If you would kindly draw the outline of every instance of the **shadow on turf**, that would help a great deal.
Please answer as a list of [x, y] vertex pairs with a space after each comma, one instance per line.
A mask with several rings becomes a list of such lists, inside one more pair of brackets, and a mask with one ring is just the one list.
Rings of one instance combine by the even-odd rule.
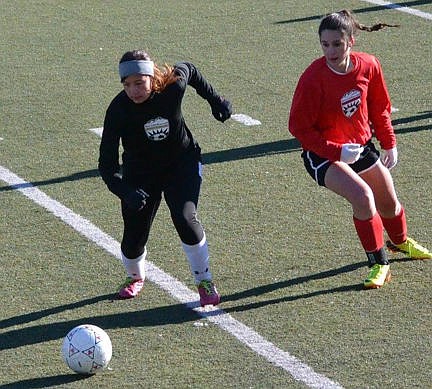
[[[366, 266], [366, 262], [360, 262], [343, 266], [339, 268], [301, 277], [296, 278], [274, 283], [260, 286], [229, 295], [224, 295], [222, 301], [224, 302], [240, 300], [265, 294], [276, 290], [290, 287], [308, 282], [314, 280], [319, 280], [354, 271], [358, 269]], [[363, 283], [356, 283], [358, 284], [345, 285], [333, 288], [322, 290], [318, 290], [300, 295], [288, 296], [246, 304], [239, 306], [222, 308], [226, 312], [236, 312], [259, 308], [268, 305], [310, 298], [317, 296], [335, 293], [354, 291], [364, 291]], [[405, 262], [412, 261], [412, 259], [405, 257], [406, 258], [390, 259], [390, 263], [399, 262]]]
[[402, 128], [396, 126], [407, 124], [416, 121], [424, 120], [432, 118], [432, 111], [424, 111], [426, 112], [421, 112], [417, 115], [411, 117], [403, 118], [392, 120], [392, 124], [395, 128], [394, 129], [396, 134], [400, 134], [409, 133], [427, 130], [431, 130], [432, 128], [431, 124], [427, 125], [419, 126], [414, 127]]
[[[251, 158], [263, 157], [264, 156], [281, 154], [301, 150], [300, 144], [295, 138], [281, 140], [255, 145], [247, 146], [231, 149], [205, 153], [202, 154], [203, 164], [207, 165]], [[98, 169], [92, 169], [86, 171], [74, 173], [70, 175], [61, 177], [10, 186], [4, 186], [0, 188], [0, 192], [26, 188], [34, 186], [35, 187], [48, 185], [70, 181], [76, 181], [89, 178], [100, 177]], [[410, 117], [393, 120], [392, 123], [395, 126], [401, 125], [421, 120], [432, 118], [432, 111], [426, 111]], [[431, 129], [430, 125], [402, 128], [394, 128], [397, 134], [417, 132]]]
[[[411, 7], [420, 5], [431, 4], [431, 0], [418, 0], [416, 1], [409, 1], [402, 4], [392, 4], [391, 7], [387, 6], [374, 6], [361, 8], [352, 10], [355, 14], [373, 12], [387, 10], [390, 8], [395, 9], [400, 8]], [[321, 20], [325, 15], [324, 14], [320, 15], [309, 16], [301, 18], [284, 20], [273, 23], [275, 24], [285, 24], [301, 22], [317, 20]]]
[[43, 377], [19, 381], [3, 385], [0, 385], [0, 389], [10, 389], [17, 388], [15, 389], [35, 388], [33, 389], [41, 388], [45, 388], [54, 387], [90, 378], [92, 376], [87, 376], [75, 374], [69, 374], [65, 375], [61, 375], [48, 377]]
[[[339, 268], [305, 276], [260, 286], [226, 296], [224, 296], [223, 301], [234, 301], [264, 294], [280, 289], [286, 288], [306, 283], [313, 280], [318, 280], [332, 277], [341, 274], [351, 272], [366, 266], [364, 262], [360, 263], [356, 263], [343, 266]], [[316, 293], [321, 293], [321, 291], [317, 291]]]
[[[183, 304], [175, 304], [167, 306], [154, 308], [131, 312], [123, 312], [116, 314], [94, 317], [82, 317], [77, 319], [61, 322], [56, 322], [15, 329], [6, 332], [0, 333], [0, 350], [12, 349], [24, 346], [61, 339], [75, 326], [87, 323], [95, 325], [105, 329], [137, 327], [148, 327], [191, 322], [199, 319], [200, 316]], [[90, 299], [45, 310], [11, 318], [0, 322], [2, 327], [19, 325], [48, 316], [48, 315], [58, 313], [101, 301], [107, 301], [115, 303], [122, 300], [113, 300], [114, 295], [104, 295]]]
[[[205, 153], [202, 154], [203, 164], [212, 164], [244, 159], [260, 157], [270, 155], [280, 154], [300, 150], [300, 143], [295, 139], [288, 139], [260, 144], [213, 152]], [[0, 192], [26, 188], [34, 186], [36, 187], [60, 183], [62, 182], [82, 180], [82, 179], [98, 177], [100, 175], [98, 169], [92, 169], [85, 171], [76, 173], [66, 176], [10, 186], [5, 186], [0, 188]]]
[[[186, 304], [177, 304], [131, 312], [126, 312], [96, 317], [82, 317], [74, 320], [29, 326], [0, 333], [0, 350], [11, 349], [34, 344], [61, 339], [74, 327], [86, 323], [96, 325], [105, 329], [137, 327], [149, 327], [190, 322], [203, 318], [189, 308], [198, 306], [199, 302]], [[366, 266], [366, 262], [361, 262], [343, 266], [339, 268], [275, 283], [260, 286], [228, 295], [223, 295], [222, 299], [223, 303], [236, 301], [265, 294], [280, 289], [287, 288], [314, 280], [329, 278], [341, 274], [351, 272]], [[106, 294], [77, 302], [18, 316], [0, 321], [0, 329], [21, 325], [69, 310], [104, 301], [115, 303], [116, 299], [114, 294]], [[214, 313], [241, 311], [259, 308], [263, 306], [313, 297], [327, 294], [363, 290], [363, 286], [360, 284], [346, 285], [324, 290], [318, 290], [300, 295], [283, 297], [232, 307], [222, 307]], [[408, 258], [391, 259], [391, 262], [401, 262], [412, 261]], [[208, 312], [207, 317], [213, 314]]]
[[[366, 266], [364, 262], [360, 263], [356, 263], [314, 274], [260, 286], [229, 295], [223, 297], [223, 302], [240, 300], [272, 292], [276, 290], [290, 287], [308, 282], [314, 280], [319, 280], [354, 271], [362, 267]], [[363, 288], [362, 284], [353, 284], [325, 290], [319, 290], [300, 295], [280, 297], [280, 298], [262, 301], [229, 308], [224, 308], [225, 312], [241, 311], [258, 308], [263, 306], [313, 297], [321, 295], [351, 291], [362, 290]]]
[[[259, 144], [259, 145], [246, 146], [233, 149], [217, 151], [202, 154], [203, 164], [209, 165], [213, 163], [219, 163], [239, 160], [241, 159], [262, 157], [268, 155], [287, 153], [291, 151], [296, 151], [300, 150], [300, 143], [295, 139], [287, 139], [273, 142]], [[12, 190], [29, 188], [33, 186], [40, 186], [56, 184], [62, 182], [83, 180], [81, 179], [99, 177], [99, 173], [98, 169], [92, 169], [62, 177], [53, 178], [46, 180], [37, 181], [14, 185], [4, 186], [0, 188], [0, 192]]]
[[210, 164], [226, 162], [245, 159], [285, 153], [296, 151], [300, 151], [300, 144], [296, 139], [292, 138], [290, 139], [282, 140], [266, 143], [219, 151], [207, 153], [203, 153], [203, 164]]
[[345, 292], [354, 291], [359, 291], [364, 290], [363, 284], [353, 284], [351, 285], [346, 285], [329, 289], [323, 290], [319, 290], [312, 292], [304, 294], [291, 296], [287, 296], [273, 299], [250, 303], [239, 306], [224, 308], [222, 309], [226, 312], [238, 312], [245, 311], [262, 307], [269, 305], [285, 302], [295, 301], [301, 299], [305, 299], [322, 295]]
[[[44, 324], [16, 329], [0, 333], [0, 350], [9, 349], [42, 342], [62, 339], [69, 330], [78, 325], [88, 323], [99, 326], [105, 329], [116, 328], [126, 328], [132, 325], [136, 327], [147, 326], [155, 326], [180, 323], [196, 320], [199, 316], [183, 304], [177, 304], [132, 312], [127, 312], [97, 317], [87, 317], [63, 322]], [[364, 266], [366, 263], [356, 263], [327, 271], [261, 286], [231, 294], [223, 296], [223, 302], [236, 301], [268, 293], [280, 289], [287, 288], [314, 280], [324, 279], [352, 271]], [[118, 301], [115, 294], [105, 294], [80, 301], [17, 316], [0, 321], [0, 329], [5, 329], [10, 327], [21, 326], [45, 318], [49, 316], [95, 304], [103, 301], [112, 302]], [[316, 291], [302, 296], [281, 298], [280, 301], [287, 301], [302, 298], [312, 297], [321, 294], [331, 293], [327, 291]], [[334, 292], [360, 289], [361, 285], [337, 287]], [[237, 310], [256, 308], [249, 305], [235, 308]], [[263, 305], [275, 303], [276, 301], [270, 300], [259, 303]]]
[[114, 299], [114, 295], [108, 294], [94, 297], [84, 300], [61, 306], [50, 308], [37, 312], [33, 312], [19, 316], [6, 319], [0, 321], [0, 329], [6, 328], [27, 323], [38, 320], [47, 316], [82, 307], [93, 304], [102, 301]]

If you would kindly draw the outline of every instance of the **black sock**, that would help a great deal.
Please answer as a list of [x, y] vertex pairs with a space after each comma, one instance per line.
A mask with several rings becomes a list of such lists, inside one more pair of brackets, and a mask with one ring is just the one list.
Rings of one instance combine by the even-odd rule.
[[368, 260], [368, 266], [371, 267], [376, 264], [385, 265], [389, 265], [389, 262], [387, 258], [386, 251], [382, 248], [378, 250], [373, 252], [366, 252], [366, 253]]

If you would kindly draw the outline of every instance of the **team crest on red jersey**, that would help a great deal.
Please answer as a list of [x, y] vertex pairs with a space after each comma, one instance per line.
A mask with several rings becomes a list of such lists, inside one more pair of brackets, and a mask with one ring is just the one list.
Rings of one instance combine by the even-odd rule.
[[361, 103], [361, 92], [358, 90], [352, 90], [346, 93], [345, 93], [341, 99], [341, 105], [344, 115], [349, 118], [352, 117], [357, 110]]
[[163, 140], [168, 137], [169, 133], [169, 121], [166, 119], [161, 117], [157, 117], [149, 121], [144, 124], [144, 129], [147, 136], [149, 140], [155, 141], [159, 141]]

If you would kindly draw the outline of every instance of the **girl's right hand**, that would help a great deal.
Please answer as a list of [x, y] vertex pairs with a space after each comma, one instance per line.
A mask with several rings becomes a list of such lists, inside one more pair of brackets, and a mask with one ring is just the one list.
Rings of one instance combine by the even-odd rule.
[[340, 161], [344, 162], [348, 164], [351, 164], [357, 161], [360, 157], [360, 156], [364, 149], [364, 147], [359, 144], [353, 143], [347, 143], [349, 144], [344, 144], [343, 143], [341, 152]]

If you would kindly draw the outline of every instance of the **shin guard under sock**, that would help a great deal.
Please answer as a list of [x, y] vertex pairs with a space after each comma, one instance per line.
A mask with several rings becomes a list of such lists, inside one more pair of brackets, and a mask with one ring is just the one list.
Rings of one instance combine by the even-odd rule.
[[366, 252], [366, 253], [368, 260], [368, 266], [371, 267], [376, 264], [384, 265], [388, 265], [389, 263], [386, 252], [384, 248], [380, 248], [382, 249], [372, 252]]
[[402, 206], [399, 214], [392, 218], [385, 218], [381, 217], [383, 225], [392, 243], [397, 245], [402, 243], [406, 241], [407, 237], [407, 226], [404, 208]]
[[198, 243], [194, 245], [189, 245], [182, 242], [182, 246], [188, 260], [190, 268], [195, 280], [196, 285], [203, 280], [211, 280], [212, 276], [209, 267], [209, 260], [208, 245], [206, 240], [206, 236], [204, 235], [203, 239]]
[[127, 258], [121, 251], [121, 256], [122, 262], [126, 270], [128, 277], [132, 278], [133, 279], [140, 279], [144, 280], [145, 278], [145, 270], [144, 265], [145, 259], [147, 252], [146, 248], [144, 252], [144, 253], [138, 257], [133, 259], [131, 259]]
[[383, 228], [383, 224], [380, 216], [376, 212], [373, 217], [369, 219], [365, 220], [360, 220], [354, 217], [353, 218], [354, 223], [358, 236], [363, 247], [366, 252], [374, 252], [380, 250], [384, 245]]

